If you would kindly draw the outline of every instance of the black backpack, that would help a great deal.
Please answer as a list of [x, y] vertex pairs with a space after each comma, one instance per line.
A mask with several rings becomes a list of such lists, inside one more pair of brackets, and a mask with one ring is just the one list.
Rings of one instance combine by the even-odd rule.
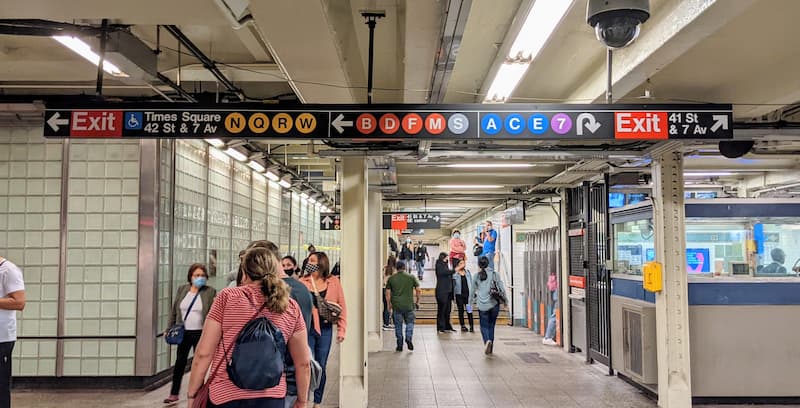
[[264, 390], [278, 385], [286, 369], [286, 343], [282, 332], [265, 316], [258, 317], [266, 306], [262, 305], [251, 320], [240, 331], [234, 343], [231, 358], [227, 362], [227, 372], [230, 379], [238, 388], [250, 390]]
[[473, 255], [476, 256], [480, 256], [483, 252], [483, 246], [479, 244], [475, 244], [473, 248]]

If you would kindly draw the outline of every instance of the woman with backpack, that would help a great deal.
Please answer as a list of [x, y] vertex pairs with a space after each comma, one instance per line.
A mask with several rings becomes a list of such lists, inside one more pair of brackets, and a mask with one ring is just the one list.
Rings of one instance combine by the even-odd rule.
[[336, 341], [341, 344], [344, 340], [346, 329], [346, 307], [344, 293], [339, 278], [331, 275], [329, 257], [323, 252], [317, 252], [310, 255], [306, 266], [305, 277], [301, 280], [312, 293], [315, 308], [312, 313], [314, 328], [308, 336], [308, 342], [311, 348], [313, 358], [322, 366], [322, 376], [319, 387], [314, 391], [314, 406], [321, 404], [326, 384], [326, 368], [334, 334], [334, 325], [336, 325]]
[[173, 370], [172, 385], [170, 395], [163, 401], [166, 405], [179, 401], [179, 394], [190, 350], [196, 349], [201, 336], [204, 323], [217, 292], [213, 287], [206, 285], [208, 277], [207, 269], [204, 264], [196, 263], [189, 267], [187, 275], [187, 283], [178, 288], [170, 315], [168, 327], [172, 327], [177, 324], [183, 324], [183, 338], [178, 345], [176, 360]]
[[[273, 408], [284, 408], [287, 386], [284, 373], [286, 352], [290, 355], [295, 365], [298, 397], [295, 407], [302, 408], [306, 406], [310, 377], [310, 356], [305, 325], [300, 308], [290, 297], [289, 287], [279, 276], [280, 261], [269, 249], [257, 247], [247, 250], [241, 261], [242, 279], [240, 287], [223, 289], [217, 296], [209, 312], [194, 356], [188, 390], [189, 407], [193, 406], [194, 398], [207, 398], [209, 407], [238, 408], [242, 407]], [[253, 355], [249, 347], [239, 345], [240, 336], [253, 337], [251, 331], [254, 327], [258, 334], [264, 333], [255, 342], [259, 351], [257, 355]], [[250, 386], [253, 382], [275, 384], [274, 386]], [[206, 385], [203, 381], [210, 366], [211, 370]]]
[[495, 327], [501, 304], [506, 302], [505, 287], [498, 274], [492, 268], [487, 272], [489, 265], [488, 257], [482, 256], [478, 260], [479, 272], [473, 279], [470, 298], [472, 303], [476, 305], [479, 311], [479, 318], [480, 328], [485, 347], [485, 354], [489, 355], [493, 353]]

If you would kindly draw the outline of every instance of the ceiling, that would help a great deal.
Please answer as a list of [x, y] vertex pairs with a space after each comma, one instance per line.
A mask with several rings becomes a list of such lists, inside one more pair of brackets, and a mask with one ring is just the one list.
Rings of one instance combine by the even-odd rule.
[[[384, 10], [387, 15], [375, 24], [375, 103], [480, 103], [505, 54], [535, 0], [297, 0], [282, 2], [242, 0], [175, 0], [165, 1], [77, 0], [63, 3], [41, 0], [5, 0], [0, 3], [0, 16], [6, 19], [32, 19], [97, 27], [104, 18], [115, 28], [128, 31], [157, 53], [157, 72], [202, 101], [236, 102], [240, 99], [220, 85], [197, 57], [159, 25], [175, 25], [250, 100], [271, 103], [366, 103], [369, 31], [362, 10]], [[651, 19], [643, 25], [641, 37], [628, 48], [614, 52], [613, 78], [615, 101], [637, 103], [685, 102], [690, 101], [733, 103], [739, 122], [769, 122], [797, 115], [800, 96], [800, 50], [792, 40], [800, 35], [795, 16], [800, 15], [800, 1], [788, 0], [651, 0]], [[292, 140], [250, 140], [248, 146], [263, 152], [332, 194], [336, 191], [339, 158], [355, 151], [390, 160], [392, 171], [376, 171], [388, 208], [399, 210], [442, 208], [444, 229], [455, 227], [469, 218], [516, 200], [534, 201], [552, 195], [555, 188], [596, 176], [604, 171], [646, 171], [653, 143], [621, 145], [558, 143], [552, 141], [479, 143], [435, 141], [351, 145]], [[606, 82], [606, 53], [585, 21], [586, 0], [576, 0], [535, 59], [508, 101], [516, 103], [587, 103], [604, 101]], [[95, 95], [96, 67], [47, 36], [0, 35], [0, 100], [46, 100], [53, 97]], [[715, 145], [686, 144], [686, 171], [715, 171], [723, 176], [693, 177], [691, 184], [725, 186], [726, 192], [753, 191], [790, 184], [789, 175], [798, 175], [799, 136], [791, 131], [767, 129], [742, 134], [757, 141], [753, 153], [739, 160], [723, 159]], [[122, 81], [106, 74], [103, 95], [108, 98], [161, 100], [181, 97], [173, 87], [155, 77]], [[0, 125], [14, 125], [24, 116], [7, 109], [0, 114]], [[516, 168], [463, 168], [467, 165], [524, 164]]]

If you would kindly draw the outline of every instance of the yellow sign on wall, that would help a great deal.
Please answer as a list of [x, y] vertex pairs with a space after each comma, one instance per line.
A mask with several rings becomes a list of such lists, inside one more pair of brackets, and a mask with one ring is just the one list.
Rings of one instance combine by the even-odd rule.
[[650, 292], [660, 292], [663, 288], [663, 266], [658, 262], [649, 262], [644, 265], [643, 272], [643, 285], [644, 289]]

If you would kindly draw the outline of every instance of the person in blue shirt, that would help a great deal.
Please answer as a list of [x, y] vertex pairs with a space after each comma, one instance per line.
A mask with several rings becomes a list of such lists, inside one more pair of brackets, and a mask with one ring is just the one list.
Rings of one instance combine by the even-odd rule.
[[483, 241], [483, 251], [481, 255], [486, 257], [489, 262], [488, 269], [494, 270], [494, 262], [496, 247], [496, 243], [498, 236], [497, 232], [493, 228], [492, 222], [487, 219], [485, 227]]

